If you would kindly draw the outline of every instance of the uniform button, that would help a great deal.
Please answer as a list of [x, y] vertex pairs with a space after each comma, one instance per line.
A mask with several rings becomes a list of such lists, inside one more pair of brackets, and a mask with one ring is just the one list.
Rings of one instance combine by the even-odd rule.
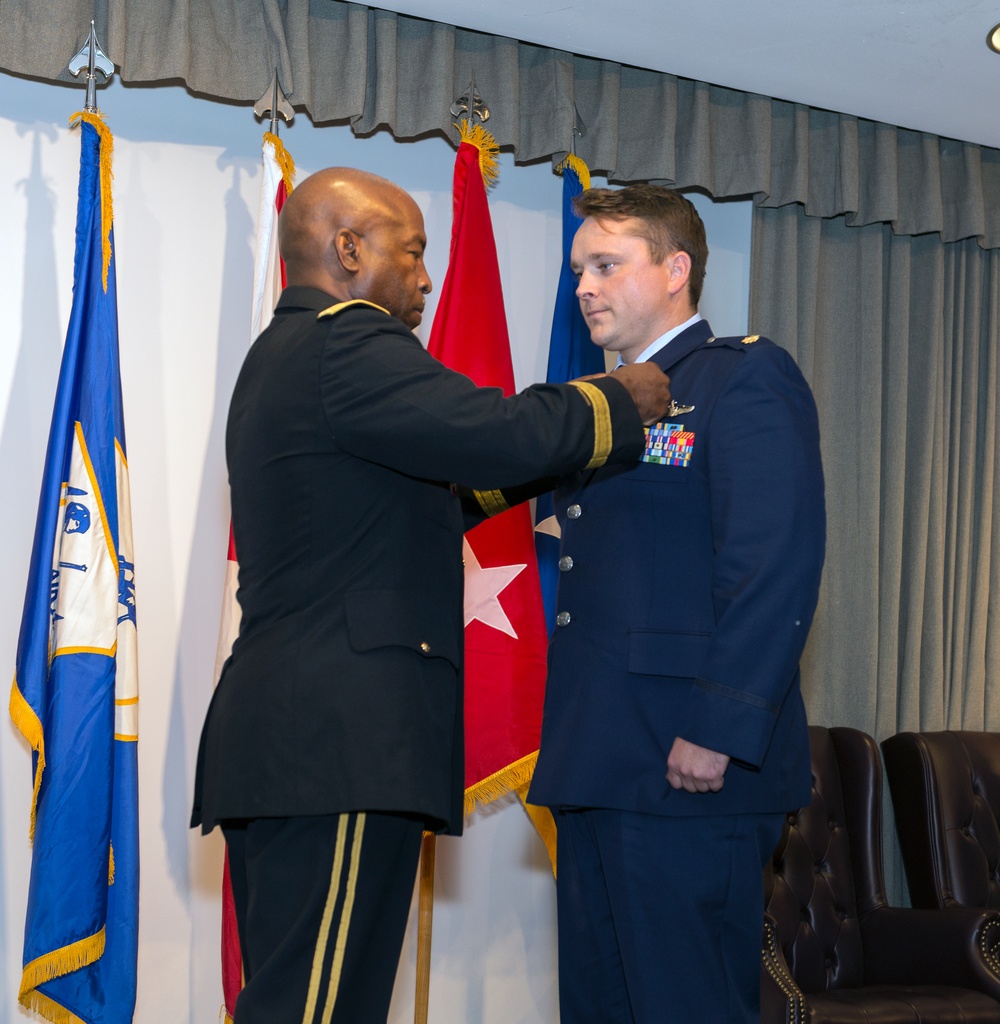
[[566, 555], [560, 558], [558, 562], [558, 567], [561, 572], [568, 572], [573, 568], [574, 564], [573, 557]]
[[557, 626], [563, 627], [570, 624], [572, 617], [570, 613], [566, 611], [564, 611], [557, 614], [556, 621]]
[[420, 650], [425, 654], [429, 654], [431, 650], [431, 647], [429, 643], [425, 641], [420, 643]]
[[570, 519], [578, 519], [582, 514], [582, 507], [578, 504], [572, 504], [567, 509], [567, 517]]

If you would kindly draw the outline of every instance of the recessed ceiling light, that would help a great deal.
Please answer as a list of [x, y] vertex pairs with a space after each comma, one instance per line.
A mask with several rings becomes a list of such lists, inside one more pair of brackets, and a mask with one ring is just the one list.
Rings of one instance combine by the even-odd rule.
[[1000, 23], [990, 30], [986, 38], [986, 43], [989, 48], [995, 52], [1000, 53]]

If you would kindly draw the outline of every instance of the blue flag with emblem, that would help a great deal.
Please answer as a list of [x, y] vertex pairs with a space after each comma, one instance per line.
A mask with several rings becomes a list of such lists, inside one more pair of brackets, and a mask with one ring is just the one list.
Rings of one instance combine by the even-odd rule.
[[[572, 198], [591, 186], [589, 171], [585, 163], [573, 154], [560, 164], [563, 180], [562, 230], [562, 265], [557, 289], [550, 341], [546, 381], [560, 383], [585, 375], [604, 372], [605, 367], [603, 351], [592, 343], [575, 294], [577, 283], [570, 262], [572, 241], [582, 221], [573, 209]], [[555, 604], [558, 576], [559, 534], [550, 493], [536, 499], [535, 542], [547, 629], [551, 634], [556, 614]]]
[[135, 1002], [138, 913], [137, 693], [134, 576], [119, 357], [110, 185], [111, 135], [98, 114], [84, 113], [80, 117], [82, 140], [72, 304], [48, 442], [10, 703], [12, 719], [33, 749], [32, 852], [19, 1001], [57, 1024], [123, 1024], [132, 1020]]

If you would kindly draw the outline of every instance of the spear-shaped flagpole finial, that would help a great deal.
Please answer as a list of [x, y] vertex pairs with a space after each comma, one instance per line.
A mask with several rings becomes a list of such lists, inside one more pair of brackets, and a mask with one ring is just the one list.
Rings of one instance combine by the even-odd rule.
[[86, 70], [86, 98], [84, 110], [89, 113], [96, 113], [98, 109], [96, 103], [96, 72], [100, 71], [104, 77], [105, 83], [113, 76], [115, 69], [114, 64], [101, 49], [96, 37], [94, 22], [92, 19], [88, 40], [83, 47], [69, 62], [68, 68], [74, 76], [79, 76], [80, 72]]
[[275, 68], [270, 85], [265, 92], [254, 105], [254, 113], [259, 118], [263, 118], [266, 114], [270, 114], [270, 133], [278, 135], [278, 120], [279, 116], [285, 120], [286, 124], [290, 124], [294, 117], [294, 109], [280, 88], [278, 81], [277, 68]]
[[484, 123], [490, 118], [490, 110], [485, 104], [477, 89], [473, 72], [467, 91], [458, 97], [450, 109], [451, 114], [456, 118], [465, 115], [470, 127], [474, 125], [476, 116]]

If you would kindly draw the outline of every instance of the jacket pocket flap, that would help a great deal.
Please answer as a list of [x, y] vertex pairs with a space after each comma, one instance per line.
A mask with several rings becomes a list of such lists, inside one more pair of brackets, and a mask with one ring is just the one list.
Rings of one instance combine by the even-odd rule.
[[450, 628], [453, 617], [441, 602], [428, 598], [427, 594], [394, 590], [351, 591], [345, 596], [346, 617], [351, 646], [358, 651], [367, 651], [390, 646], [406, 647], [423, 656], [445, 658], [458, 669], [461, 663], [459, 643], [462, 633]]

